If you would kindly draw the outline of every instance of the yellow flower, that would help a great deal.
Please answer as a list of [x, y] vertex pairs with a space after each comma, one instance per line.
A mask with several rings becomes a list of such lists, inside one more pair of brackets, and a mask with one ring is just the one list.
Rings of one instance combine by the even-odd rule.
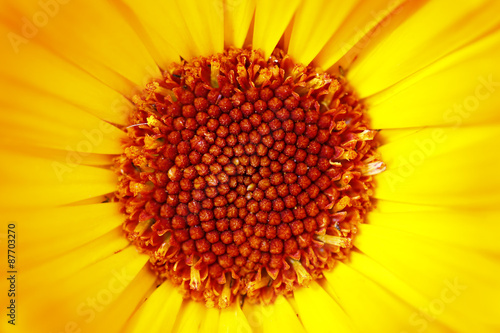
[[[335, 1], [266, 0], [156, 1], [7, 0], [1, 3], [2, 61], [0, 65], [0, 120], [2, 256], [1, 297], [3, 332], [255, 332], [497, 332], [500, 328], [499, 244], [500, 184], [498, 145], [500, 138], [500, 1], [413, 1], [409, 0]], [[158, 286], [147, 265], [148, 257], [139, 253], [121, 234], [123, 218], [117, 203], [105, 201], [116, 190], [117, 178], [110, 168], [113, 158], [122, 153], [121, 142], [134, 95], [173, 61], [222, 52], [225, 47], [250, 45], [270, 55], [276, 45], [285, 50], [295, 61], [345, 76], [367, 106], [373, 129], [379, 129], [383, 144], [379, 149], [388, 170], [376, 177], [377, 208], [368, 215], [368, 223], [361, 225], [351, 255], [321, 279], [297, 290], [293, 298], [280, 297], [270, 306], [233, 303], [221, 311], [183, 298], [168, 281]]]

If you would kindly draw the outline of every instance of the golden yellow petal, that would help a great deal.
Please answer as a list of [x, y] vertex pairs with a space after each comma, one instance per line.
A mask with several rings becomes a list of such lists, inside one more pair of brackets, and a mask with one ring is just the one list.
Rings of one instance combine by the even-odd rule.
[[181, 333], [189, 333], [198, 332], [201, 326], [201, 322], [205, 315], [207, 309], [203, 303], [199, 302], [195, 302], [190, 299], [185, 299], [182, 304], [178, 314], [175, 319], [175, 323], [173, 328], [172, 328], [171, 332]]
[[[126, 18], [127, 22], [137, 34], [157, 64], [164, 69], [172, 62], [179, 62], [179, 56], [189, 59], [194, 55], [194, 50], [192, 41], [179, 9], [177, 5], [171, 1], [164, 1], [160, 2], [152, 0], [147, 0], [139, 2], [131, 0], [124, 0], [117, 2], [113, 2], [114, 10], [119, 11], [122, 16]], [[153, 72], [155, 68], [150, 68]]]
[[[96, 331], [93, 325], [101, 326], [96, 322], [110, 320], [105, 311], [113, 311], [122, 310], [124, 315], [128, 316], [127, 311], [133, 310], [139, 303], [140, 299], [122, 304], [125, 307], [120, 309], [118, 299], [122, 297], [136, 297], [137, 293], [128, 287], [132, 284], [136, 284], [131, 288], [149, 289], [154, 279], [153, 275], [148, 271], [142, 271], [147, 261], [147, 256], [139, 255], [134, 248], [130, 247], [129, 249], [110, 255], [102, 260], [85, 267], [62, 279], [58, 269], [65, 269], [61, 266], [38, 276], [23, 276], [22, 271], [17, 276], [24, 281], [18, 285], [19, 295], [30, 295], [23, 300], [24, 313], [23, 320], [18, 320], [20, 330], [27, 332], [58, 332], [66, 330], [70, 327], [76, 327], [84, 330], [87, 326], [90, 331]], [[123, 318], [117, 317], [117, 323], [124, 325]], [[57, 308], [57, 316], [52, 315]], [[73, 260], [78, 261], [77, 256]]]
[[[308, 288], [298, 288], [294, 293], [294, 299], [289, 301], [298, 315], [307, 332], [352, 332], [353, 328], [353, 324], [348, 316], [344, 311], [318, 283], [312, 282]], [[328, 325], [324, 324], [327, 319]]]
[[[30, 23], [25, 24], [31, 28], [26, 28], [18, 21], [10, 27], [17, 36], [10, 38], [12, 46], [8, 49], [17, 50], [16, 54], [28, 53], [31, 45], [39, 44], [48, 50], [87, 72], [105, 84], [125, 95], [129, 94], [134, 87], [142, 84], [145, 78], [151, 78], [150, 68], [154, 70], [154, 75], [158, 77], [159, 73], [153, 59], [137, 34], [123, 16], [108, 2], [85, 3], [81, 2], [69, 2], [53, 8], [51, 17], [35, 2], [19, 2], [9, 1], [12, 15], [26, 18]], [[20, 42], [14, 43], [20, 38], [25, 38]]]
[[149, 297], [141, 304], [139, 309], [134, 313], [124, 330], [124, 333], [133, 333], [152, 332], [150, 333], [170, 332], [174, 324], [183, 300], [181, 296], [173, 285], [169, 282], [165, 280], [159, 287], [155, 289]]
[[263, 0], [256, 0], [256, 6], [253, 39], [253, 47], [264, 51], [266, 56], [270, 55], [278, 43], [283, 33], [287, 27], [300, 3], [300, 0], [277, 0], [273, 1]]
[[384, 127], [383, 131], [378, 135], [378, 137], [383, 145], [389, 144], [394, 142], [398, 142], [399, 140], [403, 140], [410, 135], [412, 135], [422, 130], [422, 127], [408, 127], [406, 128], [389, 128], [385, 129]]
[[369, 114], [375, 128], [393, 128], [442, 125], [455, 127], [464, 125], [489, 123], [494, 122], [498, 123], [500, 119], [497, 109], [500, 99], [498, 91], [500, 86], [500, 69], [496, 64], [500, 54], [500, 30], [484, 37], [452, 54], [437, 61], [382, 92], [367, 98], [366, 102], [369, 106]]
[[360, 55], [349, 69], [349, 80], [363, 97], [369, 96], [390, 86], [445, 56], [467, 45], [498, 25], [499, 21], [497, 13], [500, 9], [500, 3], [486, 0], [477, 0], [465, 2], [431, 1], [426, 3], [403, 22], [381, 41], [375, 45], [373, 44], [361, 51]]
[[[117, 203], [100, 204], [50, 208], [51, 209], [18, 211], [15, 221], [23, 235], [23, 241], [20, 245], [25, 256], [31, 264], [37, 264], [55, 258], [61, 259], [66, 254], [109, 233], [113, 233], [118, 238], [122, 238], [121, 234], [117, 232], [124, 218], [119, 211], [119, 206]], [[124, 247], [127, 243], [119, 241], [110, 253]]]
[[87, 166], [95, 166], [108, 168], [113, 164], [113, 160], [117, 155], [105, 154], [95, 154], [97, 153], [88, 154], [81, 152], [71, 150], [71, 151], [41, 147], [31, 145], [23, 144], [17, 141], [13, 142], [9, 140], [8, 144], [3, 142], [1, 143], [8, 147], [7, 150], [16, 152], [22, 155], [28, 155], [36, 158], [40, 158], [58, 161], [64, 161], [69, 164], [79, 164]]
[[339, 2], [335, 1], [324, 0], [320, 1], [303, 1], [300, 5], [294, 18], [292, 31], [288, 48], [288, 52], [296, 62], [308, 65], [316, 56], [329, 39], [339, 28], [349, 15], [352, 10], [356, 7], [356, 1], [345, 1]]
[[[492, 125], [490, 126], [450, 128], [436, 128], [430, 127], [413, 130], [404, 137], [400, 137], [396, 140], [392, 140], [388, 143], [382, 145], [378, 150], [381, 154], [385, 162], [393, 168], [398, 168], [401, 166], [399, 157], [403, 154], [419, 150], [424, 154], [426, 159], [437, 157], [446, 154], [461, 154], [467, 151], [478, 153], [482, 152], [486, 153], [489, 146], [499, 137], [500, 125]], [[385, 141], [385, 135], [386, 131], [380, 131], [381, 141]], [[492, 154], [485, 154], [487, 158], [492, 158]]]
[[[130, 93], [130, 86], [122, 88], [122, 83], [110, 86], [102, 82], [81, 68], [80, 64], [76, 64], [37, 44], [34, 39], [26, 44], [19, 45], [19, 51], [7, 40], [1, 39], [0, 44], [5, 51], [3, 55], [3, 62], [0, 68], [0, 85], [4, 93], [0, 97], [0, 102], [3, 108], [9, 108], [17, 113], [22, 112], [23, 115], [36, 114], [44, 115], [49, 119], [56, 117], [62, 118], [62, 122], [73, 122], [80, 119], [80, 126], [85, 125], [88, 120], [90, 114], [115, 124], [125, 124], [132, 104], [121, 94], [125, 91]], [[0, 27], [0, 32], [6, 34], [15, 32], [14, 28]], [[67, 115], [72, 111], [72, 117]]]
[[95, 320], [88, 323], [84, 328], [90, 332], [121, 332], [128, 324], [129, 319], [137, 309], [139, 305], [143, 302], [150, 296], [154, 289], [156, 281], [156, 277], [151, 272], [149, 267], [144, 267], [130, 283], [123, 292], [118, 295], [102, 312], [98, 314]]
[[224, 39], [225, 46], [243, 47], [248, 34], [251, 22], [254, 15], [256, 4], [256, 0], [241, 0], [237, 1], [224, 1], [224, 27], [225, 25], [224, 34], [225, 34]]
[[[409, 233], [420, 238], [434, 240], [443, 244], [452, 245], [465, 248], [471, 251], [480, 251], [500, 253], [500, 248], [497, 241], [497, 235], [500, 229], [496, 222], [500, 220], [500, 212], [497, 210], [462, 210], [459, 209], [450, 211], [430, 211], [413, 212], [410, 214], [406, 212], [389, 214], [385, 213], [373, 212], [369, 214], [369, 225], [382, 226]], [[481, 233], [480, 237], [474, 234]]]
[[205, 314], [205, 316], [201, 324], [199, 332], [216, 332], [219, 326], [220, 310], [221, 309], [213, 308], [207, 308]]
[[446, 322], [457, 320], [448, 314], [441, 314], [438, 316], [430, 317], [429, 310], [429, 305], [432, 299], [424, 296], [408, 285], [404, 280], [399, 278], [384, 267], [365, 254], [360, 252], [353, 252], [347, 265], [362, 274], [368, 279], [377, 284], [385, 290], [387, 294], [392, 296], [402, 302], [406, 303], [412, 307], [413, 311], [409, 315], [405, 315], [402, 320], [400, 330], [405, 329], [410, 332], [416, 330], [424, 328], [430, 332], [438, 332], [449, 331], [450, 329]]
[[[112, 125], [61, 100], [46, 97], [42, 94], [34, 93], [27, 93], [28, 99], [20, 101], [2, 101], [5, 113], [0, 116], [0, 120], [5, 127], [3, 131], [2, 145], [10, 144], [17, 145], [65, 150], [69, 152], [79, 152], [73, 158], [79, 160], [90, 154], [117, 154], [121, 152], [120, 140], [124, 137], [124, 133]], [[20, 91], [16, 89], [12, 91], [14, 95]], [[72, 116], [68, 117], [69, 112]]]
[[325, 273], [325, 288], [328, 292], [332, 291], [336, 294], [343, 309], [351, 320], [354, 326], [361, 332], [374, 331], [398, 331], [404, 328], [407, 319], [411, 313], [411, 308], [371, 281], [371, 279], [360, 274], [353, 270], [347, 265], [339, 262], [336, 266], [333, 271]]
[[198, 50], [196, 56], [209, 56], [209, 55], [222, 52], [224, 47], [224, 16], [223, 7], [224, 5], [222, 0], [207, 1], [187, 0], [176, 0], [177, 4], [180, 8], [180, 12], [186, 22], [189, 31]]
[[500, 135], [496, 126], [488, 127], [468, 127], [453, 129], [429, 128], [408, 136], [403, 139], [384, 146], [380, 150], [384, 160], [387, 164], [387, 171], [377, 176], [377, 187], [375, 197], [385, 200], [415, 204], [472, 207], [476, 208], [497, 207], [500, 200], [500, 195], [497, 190], [500, 185], [500, 177], [498, 172], [499, 162], [492, 154], [497, 148], [497, 143]]
[[250, 323], [245, 316], [238, 302], [233, 302], [229, 307], [220, 311], [219, 324], [218, 328], [218, 332], [223, 333], [229, 333], [233, 332], [235, 327], [242, 332], [251, 332], [252, 330]]
[[274, 303], [269, 305], [257, 304], [253, 305], [246, 302], [243, 307], [243, 311], [249, 323], [252, 328], [252, 332], [258, 333], [259, 332], [270, 333], [279, 331], [294, 332], [298, 333], [302, 332], [306, 332], [293, 309], [291, 306], [283, 296], [279, 296]]
[[[328, 41], [320, 51], [314, 60], [315, 64], [325, 69], [332, 67], [336, 63], [345, 63], [349, 65], [363, 50], [371, 44], [376, 44], [372, 39], [373, 35], [380, 36], [382, 29], [390, 30], [391, 26], [387, 27], [387, 20], [393, 20], [396, 11], [400, 16], [404, 16], [399, 7], [403, 4], [408, 7], [408, 0], [396, 0], [392, 1], [380, 0], [365, 1], [359, 0], [357, 1], [350, 1], [340, 4], [337, 2], [331, 2], [343, 7], [356, 4], [346, 15], [346, 19], [342, 21]], [[323, 13], [321, 17], [330, 17]]]
[[[132, 249], [127, 249], [128, 241], [122, 236], [120, 228], [116, 228], [78, 247], [70, 248], [65, 252], [54, 255], [56, 253], [48, 253], [48, 257], [42, 256], [33, 256], [34, 250], [30, 248], [31, 244], [26, 246], [20, 245], [20, 249], [29, 248], [26, 251], [26, 259], [19, 263], [28, 282], [24, 283], [28, 286], [36, 287], [38, 277], [43, 276], [51, 276], [53, 281], [67, 278], [88, 266], [105, 259], [121, 251], [125, 251], [127, 255], [132, 259], [135, 253]], [[23, 227], [18, 228], [23, 231]]]
[[8, 151], [0, 150], [3, 162], [0, 166], [2, 189], [0, 196], [1, 207], [4, 211], [34, 208], [39, 207], [48, 207], [65, 204], [113, 192], [116, 188], [116, 177], [112, 171], [100, 168], [81, 165], [63, 160], [50, 160], [41, 158], [31, 157]]
[[[65, 125], [70, 126], [73, 131], [81, 135], [81, 131], [95, 129], [116, 135], [109, 125], [98, 119], [102, 119], [117, 124], [125, 124], [127, 117], [127, 113], [131, 108], [132, 104], [121, 95], [84, 71], [74, 64], [39, 46], [33, 41], [25, 45], [25, 48], [16, 52], [7, 40], [1, 39], [0, 44], [5, 51], [0, 69], [0, 84], [3, 92], [0, 96], [0, 104], [4, 112], [0, 115], [5, 130], [10, 129], [15, 126], [19, 127], [19, 131], [5, 134], [5, 136], [20, 140], [23, 133], [29, 138], [35, 136], [31, 132], [43, 133], [41, 129], [34, 128], [38, 123], [38, 127], [47, 126], [57, 135], [63, 131]], [[14, 33], [12, 29], [0, 25], [0, 33]], [[47, 135], [50, 139], [50, 132], [39, 136], [37, 141], [45, 142]], [[61, 125], [62, 129], [55, 129], [55, 124]], [[101, 122], [106, 127], [100, 128]]]
[[[434, 318], [439, 315], [446, 324], [455, 329], [469, 331], [476, 327], [482, 331], [488, 331], [488, 327], [494, 324], [498, 310], [499, 284], [496, 277], [500, 272], [500, 268], [497, 261], [498, 255], [491, 255], [445, 244], [391, 228], [368, 224], [360, 226], [360, 232], [356, 239], [355, 246], [382, 265], [412, 288], [428, 298], [429, 302], [424, 310]], [[471, 269], [471, 266], [480, 267], [480, 269]], [[469, 304], [476, 304], [472, 309]], [[452, 223], [449, 228], [454, 228]], [[413, 317], [422, 316], [418, 314]]]
[[425, 211], [426, 212], [434, 212], [448, 210], [444, 207], [441, 207], [433, 205], [426, 205], [410, 203], [406, 203], [386, 200], [377, 200], [374, 211], [382, 213], [409, 213]]

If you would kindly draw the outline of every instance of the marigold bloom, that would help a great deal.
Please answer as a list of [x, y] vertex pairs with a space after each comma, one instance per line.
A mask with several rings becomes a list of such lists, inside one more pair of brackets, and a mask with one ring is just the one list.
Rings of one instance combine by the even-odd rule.
[[[495, 1], [399, 0], [320, 1], [282, 0], [147, 1], [117, 0], [108, 2], [8, 0], [0, 4], [0, 32], [2, 36], [0, 140], [2, 251], [9, 249], [12, 230], [16, 233], [14, 257], [2, 259], [1, 291], [2, 332], [275, 332], [497, 332], [500, 328], [499, 248], [500, 184], [498, 151], [500, 108], [500, 3]], [[235, 89], [225, 90], [216, 59], [210, 62], [203, 79], [175, 77], [186, 68], [168, 71], [176, 63], [202, 60], [239, 49], [252, 50], [265, 61], [290, 58], [303, 73], [328, 73], [301, 82], [283, 64], [282, 72], [264, 71], [261, 78], [245, 81], [252, 73], [243, 61], [227, 79], [241, 79]], [[361, 104], [367, 122], [353, 123], [318, 118], [327, 113], [336, 97], [354, 110]], [[340, 223], [346, 210], [359, 212], [355, 232]], [[262, 88], [255, 100], [240, 90], [249, 81]], [[330, 134], [353, 126], [342, 147]], [[331, 183], [339, 193], [356, 182], [358, 192], [336, 197]], [[157, 110], [168, 99], [186, 109]], [[284, 84], [265, 91], [265, 83], [279, 76]], [[334, 261], [319, 264], [326, 243]], [[158, 274], [151, 272], [152, 257], [164, 261]], [[238, 266], [249, 270], [232, 276], [228, 270]], [[345, 83], [353, 91], [339, 97]], [[370, 151], [376, 133], [380, 147]], [[220, 96], [208, 95], [211, 88], [220, 89]], [[267, 271], [256, 279], [253, 268]], [[293, 105], [292, 92], [303, 104]], [[347, 161], [358, 161], [350, 172]], [[302, 96], [318, 98], [308, 104]], [[335, 178], [336, 169], [346, 178]]]

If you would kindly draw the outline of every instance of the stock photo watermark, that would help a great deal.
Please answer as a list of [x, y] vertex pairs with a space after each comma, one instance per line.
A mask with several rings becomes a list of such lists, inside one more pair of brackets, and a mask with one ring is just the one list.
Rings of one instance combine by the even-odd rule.
[[398, 14], [402, 9], [398, 1], [392, 1], [383, 9], [376, 11], [373, 10], [369, 13], [372, 19], [369, 21], [362, 27], [357, 26], [355, 29], [356, 33], [355, 34], [354, 42], [351, 44], [343, 42], [339, 47], [343, 54], [347, 55], [347, 61], [352, 62], [362, 50], [368, 46], [372, 39], [380, 33], [382, 28], [387, 26], [390, 22], [391, 18]]
[[23, 44], [27, 44], [39, 34], [40, 30], [49, 24], [50, 20], [59, 14], [61, 5], [66, 5], [72, 0], [40, 0], [38, 3], [38, 10], [33, 13], [31, 17], [22, 16], [19, 28], [16, 32], [12, 31], [7, 33], [7, 37], [12, 47], [13, 51], [17, 54], [20, 52], [20, 48]]
[[95, 148], [104, 142], [105, 135], [110, 133], [114, 130], [112, 125], [104, 121], [101, 121], [98, 128], [87, 130], [82, 130], [81, 133], [84, 138], [74, 146], [66, 146], [66, 154], [65, 163], [58, 161], [52, 161], [52, 167], [59, 181], [63, 183], [65, 174], [72, 171], [79, 165], [83, 163], [85, 157], [95, 152]]
[[89, 324], [96, 319], [98, 313], [104, 311], [106, 307], [112, 303], [118, 296], [129, 284], [133, 280], [135, 276], [127, 272], [126, 268], [122, 268], [122, 271], [112, 271], [112, 278], [108, 281], [107, 286], [94, 294], [89, 296], [79, 304], [76, 309], [76, 315], [79, 317], [66, 323], [61, 330], [57, 331], [56, 333], [82, 333], [84, 326]]
[[[396, 163], [398, 168], [387, 174], [386, 180], [391, 190], [396, 191], [398, 185], [402, 183], [414, 173], [418, 167], [425, 163], [426, 159], [430, 157], [436, 150], [439, 145], [447, 141], [448, 137], [444, 130], [440, 128], [433, 129], [428, 138], [415, 140], [414, 142], [417, 148], [403, 155], [398, 156]], [[491, 74], [486, 77], [482, 76], [477, 78], [478, 83], [473, 92], [461, 101], [454, 104], [445, 110], [443, 114], [443, 121], [452, 128], [458, 128], [479, 108], [482, 102], [490, 98], [497, 90], [500, 86], [500, 82], [494, 80], [493, 75]]]
[[224, 19], [224, 16], [225, 12], [233, 12], [236, 8], [242, 4], [243, 0], [227, 0], [223, 2], [217, 1], [213, 1], [213, 5], [219, 17], [219, 18]]
[[[63, 182], [66, 174], [70, 173], [78, 166], [84, 163], [84, 158], [95, 152], [97, 147], [103, 144], [106, 135], [114, 131], [115, 126], [103, 120], [101, 120], [97, 128], [87, 130], [85, 129], [81, 131], [83, 139], [79, 141], [75, 146], [68, 145], [65, 147], [66, 153], [64, 161], [52, 161], [52, 168], [57, 177], [60, 182]], [[114, 99], [110, 106], [113, 115], [128, 115], [133, 107], [132, 102], [123, 96], [119, 96], [121, 97]], [[142, 86], [145, 87], [152, 77], [158, 76], [158, 68], [154, 68], [149, 66], [145, 68], [145, 73], [147, 73], [142, 80]]]
[[18, 239], [16, 229], [17, 226], [15, 222], [8, 222], [6, 230], [6, 250], [7, 254], [6, 259], [6, 280], [8, 281], [7, 286], [7, 303], [6, 307], [7, 313], [7, 323], [11, 325], [16, 325], [17, 307], [17, 288], [18, 282], [17, 273], [18, 275], [17, 266], [17, 245]]
[[[246, 317], [249, 326], [251, 327], [252, 331], [257, 331], [262, 329], [264, 322], [269, 320], [274, 313], [274, 307], [279, 306], [284, 306], [280, 304], [287, 301], [282, 297], [278, 298], [273, 306], [264, 306], [256, 307], [254, 311], [249, 312]], [[248, 327], [240, 325], [237, 331], [239, 333], [252, 333], [244, 329]]]
[[416, 332], [421, 333], [426, 331], [429, 327], [429, 325], [439, 318], [446, 310], [449, 306], [459, 298], [468, 287], [460, 282], [459, 277], [455, 277], [454, 279], [448, 279], [444, 281], [444, 286], [441, 290], [439, 296], [429, 301], [427, 305], [412, 313], [407, 321], [411, 327], [409, 330], [402, 331], [399, 333], [405, 333]]
[[447, 124], [453, 125], [453, 127], [458, 127], [462, 125], [464, 120], [469, 118], [479, 107], [482, 101], [489, 99], [494, 92], [500, 87], [500, 82], [495, 82], [491, 73], [487, 78], [483, 77], [478, 77], [479, 84], [475, 87], [474, 93], [467, 96], [460, 103], [456, 103], [445, 111], [443, 115], [443, 118]]

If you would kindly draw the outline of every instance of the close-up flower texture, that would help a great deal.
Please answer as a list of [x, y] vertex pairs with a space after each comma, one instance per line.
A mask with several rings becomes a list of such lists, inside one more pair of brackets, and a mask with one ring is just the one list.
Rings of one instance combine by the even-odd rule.
[[397, 332], [500, 332], [500, 22], [500, 1], [494, 0], [177, 0], [39, 0], [3, 0], [0, 5], [2, 60], [0, 64], [0, 148], [1, 332], [81, 333], [148, 332]]

